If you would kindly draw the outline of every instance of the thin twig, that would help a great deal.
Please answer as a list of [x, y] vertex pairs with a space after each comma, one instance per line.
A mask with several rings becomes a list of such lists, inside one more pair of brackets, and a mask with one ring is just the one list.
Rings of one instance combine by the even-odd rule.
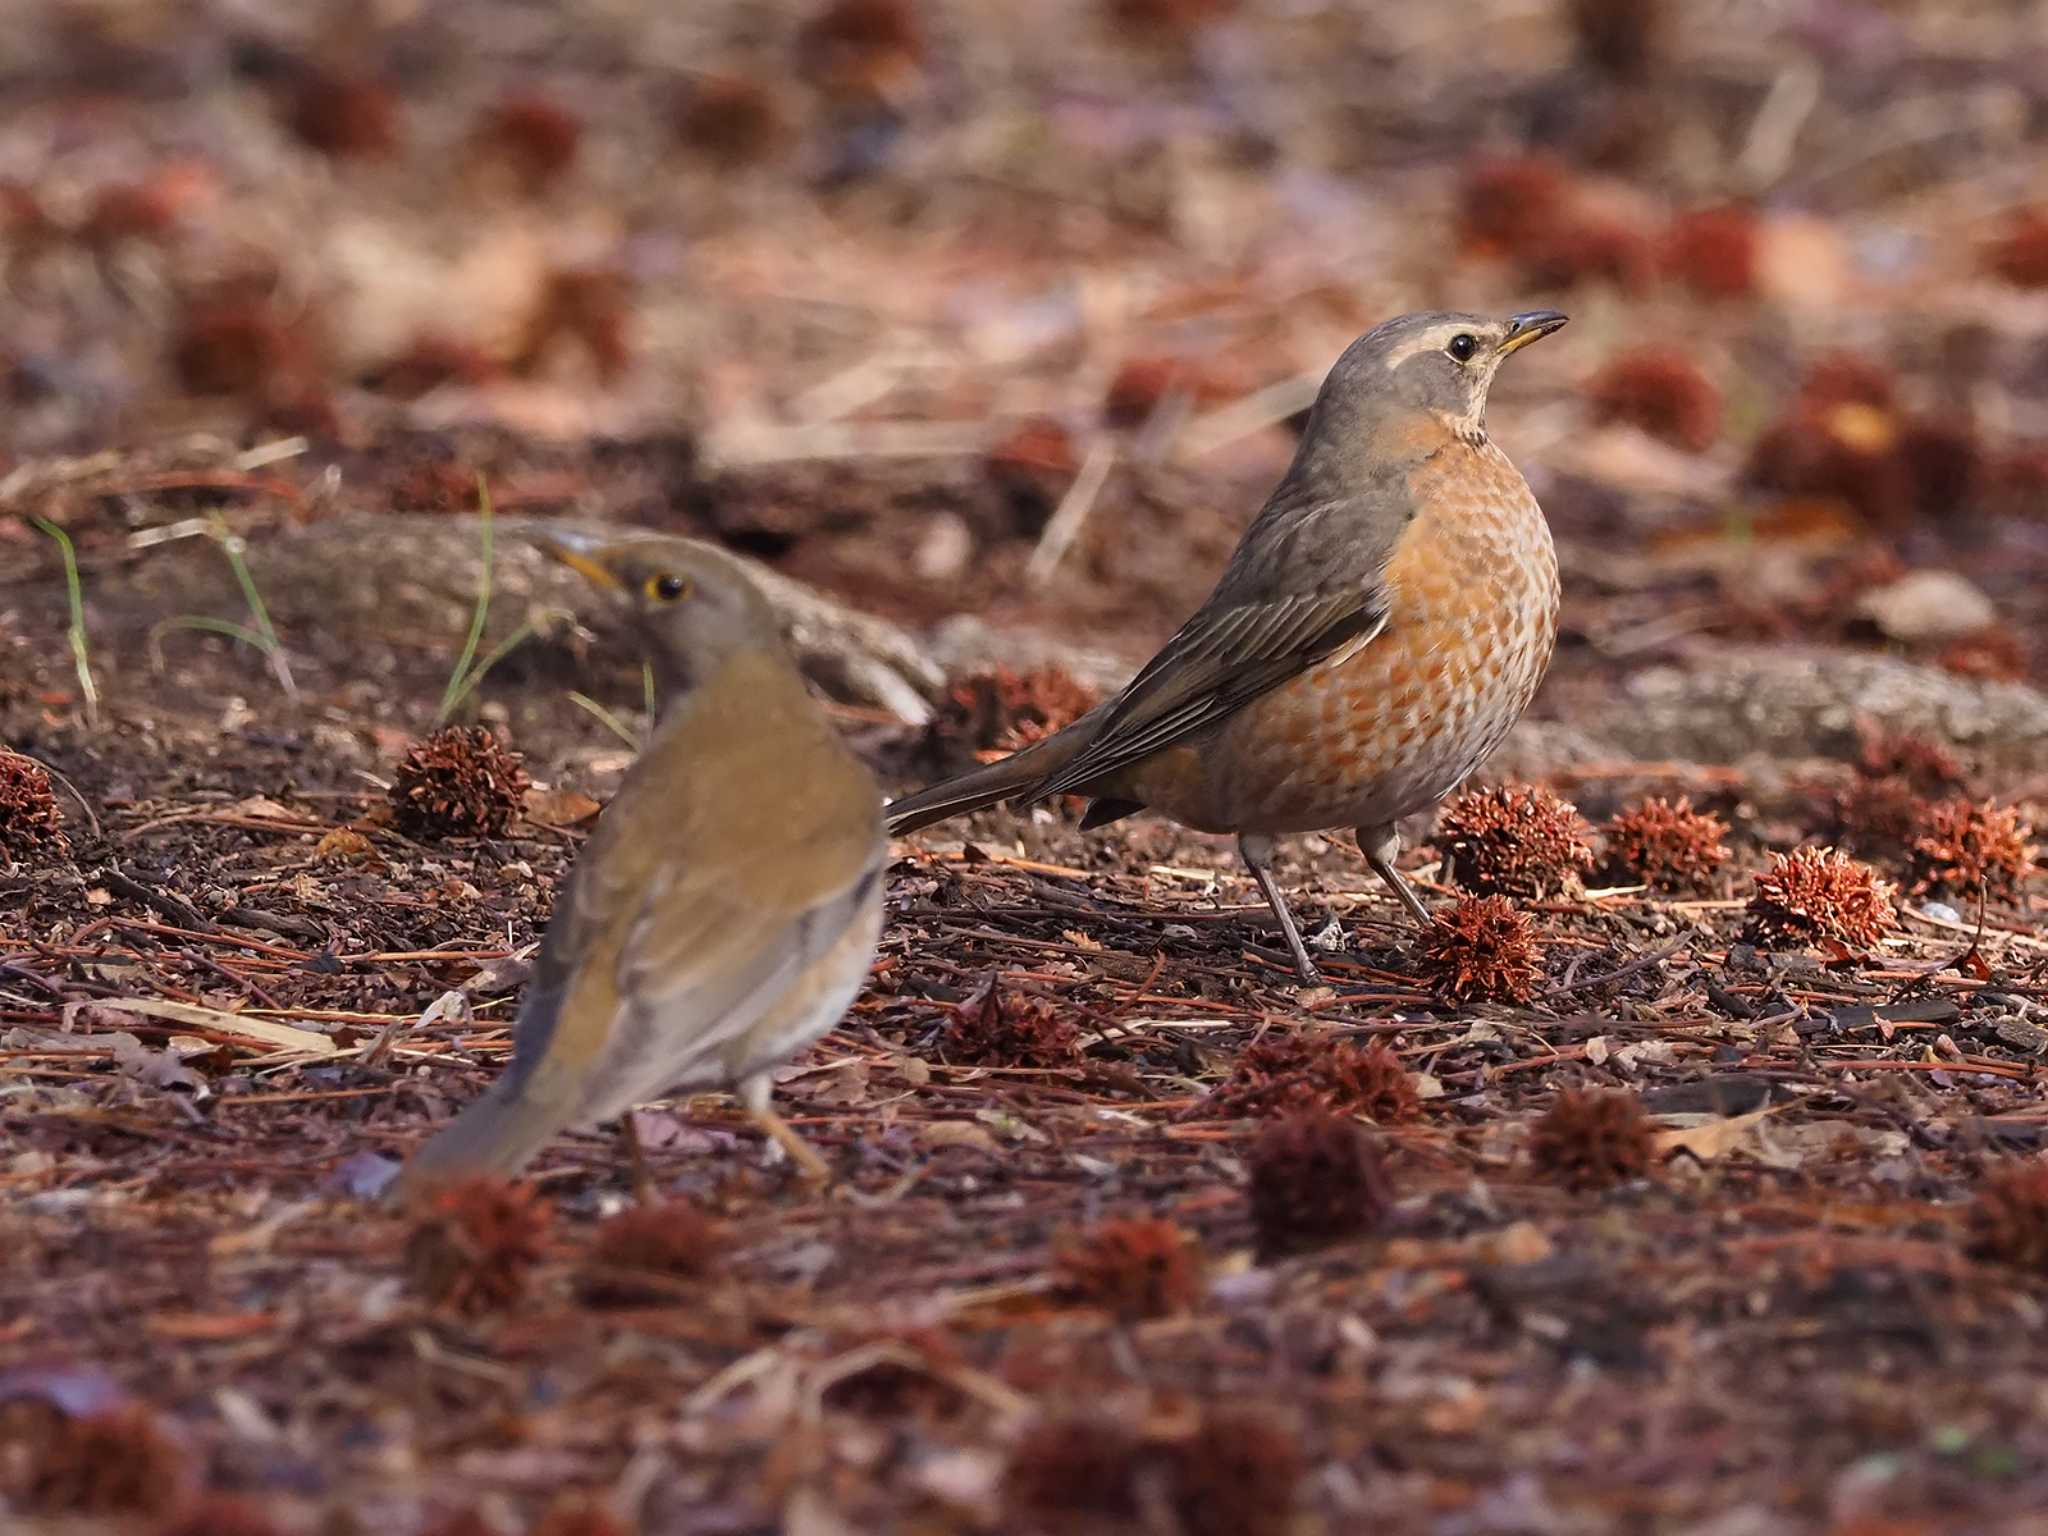
[[1074, 481], [1045, 526], [1027, 564], [1024, 577], [1029, 585], [1044, 585], [1073, 544], [1091, 512], [1115, 460], [1116, 450], [1110, 439], [1103, 437], [1094, 442]]

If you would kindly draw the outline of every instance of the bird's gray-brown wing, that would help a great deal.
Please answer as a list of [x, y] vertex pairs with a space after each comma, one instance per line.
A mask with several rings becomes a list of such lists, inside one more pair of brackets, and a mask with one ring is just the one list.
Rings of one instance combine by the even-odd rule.
[[1215, 725], [1253, 699], [1347, 648], [1369, 643], [1388, 621], [1387, 595], [1381, 577], [1400, 524], [1380, 518], [1348, 544], [1342, 541], [1356, 504], [1348, 500], [1303, 501], [1281, 489], [1249, 532], [1213, 594], [1109, 705], [1085, 747], [1029, 791], [1031, 799], [1086, 789], [1088, 785]]
[[561, 887], [514, 1028], [514, 1057], [501, 1082], [501, 1090], [512, 1097], [521, 1093], [551, 1052], [580, 966], [603, 937], [614, 905], [629, 895], [627, 882], [632, 872], [620, 868], [611, 849], [623, 828], [624, 817], [601, 820]]
[[[886, 848], [877, 836], [870, 857], [836, 874], [822, 869], [816, 887], [796, 906], [763, 905], [714, 861], [665, 863], [634, 890], [606, 892], [631, 910], [614, 909], [623, 937], [608, 965], [602, 955], [569, 989], [548, 1058], [577, 1073], [577, 1119], [603, 1119], [683, 1085], [719, 1086], [730, 1050], [789, 993], [805, 988], [812, 968], [878, 899]], [[602, 1044], [566, 1038], [601, 1029]], [[744, 1055], [772, 1054], [749, 1046]]]

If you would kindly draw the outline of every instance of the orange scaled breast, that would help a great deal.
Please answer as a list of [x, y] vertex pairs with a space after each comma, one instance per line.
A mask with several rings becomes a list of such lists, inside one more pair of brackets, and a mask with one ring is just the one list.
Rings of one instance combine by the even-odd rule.
[[1297, 676], [1233, 715], [1205, 742], [1159, 754], [1133, 776], [1147, 803], [1174, 819], [1205, 830], [1276, 833], [1379, 826], [1429, 806], [1461, 782], [1495, 749], [1531, 700], [1554, 650], [1559, 592], [1554, 550], [1546, 522], [1521, 475], [1497, 448], [1457, 444], [1434, 456], [1410, 482], [1419, 513], [1402, 536], [1385, 572], [1390, 617], [1381, 634], [1356, 652]]

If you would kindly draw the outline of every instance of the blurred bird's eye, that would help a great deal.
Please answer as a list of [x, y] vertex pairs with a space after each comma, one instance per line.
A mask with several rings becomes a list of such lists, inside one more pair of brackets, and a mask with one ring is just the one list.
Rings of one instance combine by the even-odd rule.
[[1478, 343], [1470, 333], [1459, 333], [1451, 339], [1446, 348], [1447, 353], [1455, 360], [1461, 363], [1467, 362], [1475, 355]]
[[688, 595], [690, 587], [686, 578], [672, 574], [663, 574], [650, 579], [647, 585], [649, 595], [661, 602], [674, 602]]

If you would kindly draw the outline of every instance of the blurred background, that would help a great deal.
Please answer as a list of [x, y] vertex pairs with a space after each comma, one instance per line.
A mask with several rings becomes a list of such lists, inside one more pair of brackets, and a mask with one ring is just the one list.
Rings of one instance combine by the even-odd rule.
[[[1637, 665], [1702, 638], [1775, 638], [1892, 649], [1977, 678], [2040, 677], [2048, 511], [2048, 5], [1851, 0], [1521, 0], [1439, 7], [1308, 0], [802, 0], [775, 4], [485, 0], [14, 0], [0, 45], [0, 507], [50, 514], [90, 554], [186, 514], [148, 477], [233, 468], [291, 493], [230, 498], [245, 533], [346, 508], [436, 514], [473, 506], [480, 469], [502, 509], [605, 516], [704, 533], [912, 627], [964, 610], [1141, 654], [1197, 600], [1290, 450], [1295, 419], [1342, 346], [1381, 317], [1412, 308], [1567, 309], [1574, 325], [1506, 373], [1492, 423], [1553, 517], [1572, 590], [1555, 710], [1569, 707], [1573, 661]], [[108, 451], [153, 500], [60, 495]]]
[[[0, 1400], [0, 1508], [124, 1533], [1081, 1531], [1072, 1503], [1119, 1531], [1879, 1533], [2042, 1529], [2048, 900], [2034, 870], [2048, 792], [2048, 4], [1785, 0], [5, 0], [0, 5]], [[545, 612], [589, 595], [516, 536], [528, 519], [620, 522], [708, 536], [763, 562], [839, 721], [896, 790], [1055, 728], [1128, 673], [1198, 603], [1293, 451], [1299, 418], [1340, 350], [1383, 317], [1425, 307], [1568, 311], [1572, 324], [1503, 371], [1489, 424], [1550, 515], [1566, 586], [1559, 653], [1534, 706], [1484, 772], [1543, 787], [1545, 810], [1410, 838], [1406, 869], [1442, 902], [1455, 840], [1546, 852], [1570, 896], [1524, 898], [1453, 947], [1414, 944], [1345, 837], [1288, 839], [1279, 876], [1343, 988], [1299, 995], [1230, 844], [1145, 816], [1084, 839], [1069, 807], [948, 825], [894, 864], [883, 956], [847, 1027], [777, 1091], [853, 1172], [844, 1198], [808, 1200], [755, 1161], [719, 1108], [635, 1117], [675, 1206], [587, 1238], [626, 1186], [610, 1141], [563, 1139], [537, 1204], [484, 1206], [460, 1283], [506, 1311], [458, 1325], [426, 1310], [449, 1239], [341, 1204], [487, 1078], [559, 880], [635, 751], [641, 675]], [[1256, 1101], [1380, 1121], [1399, 1206], [1357, 1132], [1267, 1135]], [[1380, 1234], [1281, 1264], [1250, 1247], [1273, 1209], [1306, 1232], [1388, 1219]], [[139, 1523], [202, 1482], [281, 1512]], [[662, 1283], [605, 1323], [584, 1302], [642, 1267]], [[638, 1526], [582, 1513], [585, 1490], [616, 1497]], [[1483, 975], [1521, 1003], [1457, 1001]]]

